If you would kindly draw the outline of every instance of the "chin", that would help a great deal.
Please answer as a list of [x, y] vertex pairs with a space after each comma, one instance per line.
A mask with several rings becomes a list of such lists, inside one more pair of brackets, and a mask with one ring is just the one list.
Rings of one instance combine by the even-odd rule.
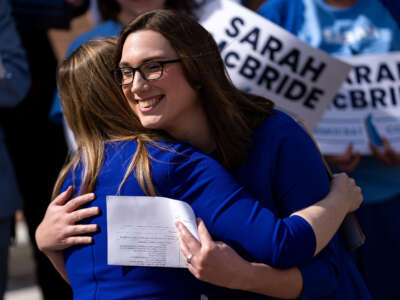
[[142, 126], [147, 129], [161, 129], [163, 128], [160, 128], [160, 124], [157, 122], [149, 122], [143, 121], [145, 122], [141, 122]]

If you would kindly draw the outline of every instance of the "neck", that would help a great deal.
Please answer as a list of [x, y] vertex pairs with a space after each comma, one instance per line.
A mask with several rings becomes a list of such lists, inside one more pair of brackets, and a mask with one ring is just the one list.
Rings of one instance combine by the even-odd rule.
[[195, 147], [204, 153], [209, 153], [216, 149], [216, 145], [214, 139], [213, 139], [207, 118], [203, 110], [201, 108], [198, 113], [194, 114], [190, 114], [190, 117], [183, 116], [178, 122], [175, 122], [175, 127], [166, 130], [172, 137], [180, 141], [183, 141], [188, 143]]
[[334, 7], [339, 8], [348, 8], [352, 6], [358, 2], [358, 0], [325, 0], [326, 3]]

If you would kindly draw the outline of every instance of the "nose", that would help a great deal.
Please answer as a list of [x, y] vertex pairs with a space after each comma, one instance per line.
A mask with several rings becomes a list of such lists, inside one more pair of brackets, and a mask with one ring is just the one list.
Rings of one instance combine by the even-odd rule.
[[136, 93], [142, 91], [147, 88], [148, 88], [148, 81], [147, 81], [144, 79], [139, 71], [136, 71], [133, 76], [133, 78], [131, 86], [131, 91], [132, 93]]

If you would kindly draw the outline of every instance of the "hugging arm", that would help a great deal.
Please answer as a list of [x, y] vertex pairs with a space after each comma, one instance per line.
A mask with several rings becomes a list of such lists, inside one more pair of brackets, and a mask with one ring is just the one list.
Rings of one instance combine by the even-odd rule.
[[88, 244], [92, 243], [92, 237], [86, 235], [95, 232], [99, 229], [96, 224], [77, 224], [79, 221], [99, 214], [99, 207], [82, 208], [80, 207], [95, 199], [94, 194], [90, 193], [76, 197], [68, 201], [73, 193], [73, 188], [69, 187], [68, 189], [56, 197], [49, 205], [42, 221], [36, 230], [35, 237], [38, 247], [49, 259], [60, 274], [67, 282], [69, 282], [65, 267], [63, 254], [62, 251], [70, 246], [82, 244]]
[[[192, 264], [188, 268], [198, 278], [219, 285], [236, 289], [240, 289], [276, 297], [291, 298], [297, 298], [301, 293], [307, 297], [319, 297], [327, 295], [336, 288], [338, 271], [335, 242], [337, 244], [337, 239], [329, 244], [325, 250], [313, 259], [303, 264], [299, 264], [299, 268], [293, 268], [286, 270], [278, 270], [262, 264], [248, 262], [243, 259], [226, 244], [219, 242], [214, 242], [210, 239], [203, 246], [203, 241], [189, 240], [182, 234], [181, 243], [182, 251], [193, 254]], [[348, 178], [345, 174], [335, 175], [331, 187], [330, 193], [321, 201], [315, 204], [316, 201], [324, 196], [324, 190], [319, 190], [312, 185], [326, 185], [328, 181], [324, 167], [317, 150], [306, 134], [300, 129], [296, 127], [295, 131], [301, 130], [296, 136], [284, 140], [279, 148], [278, 170], [274, 178], [275, 194], [279, 197], [278, 201], [282, 215], [290, 215], [297, 210], [301, 211], [295, 213], [309, 220], [313, 227], [317, 227], [315, 235], [322, 235], [326, 244], [338, 228], [345, 214], [349, 211], [355, 210], [360, 204], [362, 200], [361, 189], [355, 185], [354, 180]], [[291, 177], [284, 171], [291, 167]], [[298, 144], [305, 145], [302, 152]], [[289, 149], [296, 149], [296, 153], [291, 153]], [[315, 170], [309, 168], [316, 164]], [[309, 208], [301, 209], [305, 206]]]
[[[354, 209], [354, 205], [344, 201], [339, 205], [330, 197], [326, 197], [315, 204], [301, 210], [287, 218], [279, 218], [272, 211], [267, 209], [259, 202], [250, 197], [222, 167], [214, 161], [197, 153], [186, 152], [182, 150], [177, 150], [183, 152], [181, 157], [190, 157], [190, 159], [171, 163], [174, 167], [171, 178], [171, 194], [173, 198], [184, 200], [191, 204], [197, 216], [203, 219], [209, 230], [214, 237], [225, 242], [244, 255], [248, 255], [257, 261], [263, 262], [275, 267], [287, 268], [299, 265], [317, 254], [329, 241], [338, 229], [346, 214]], [[329, 187], [329, 181], [319, 155], [318, 157], [322, 169], [313, 176], [325, 175], [326, 190], [315, 195], [311, 201], [325, 197]], [[304, 196], [296, 193], [296, 186], [289, 186], [285, 193], [278, 195], [284, 197], [292, 192], [298, 199]], [[358, 206], [361, 201], [357, 200]], [[328, 220], [325, 224], [323, 220]], [[324, 228], [315, 228], [320, 226]], [[334, 209], [330, 209], [337, 205]]]

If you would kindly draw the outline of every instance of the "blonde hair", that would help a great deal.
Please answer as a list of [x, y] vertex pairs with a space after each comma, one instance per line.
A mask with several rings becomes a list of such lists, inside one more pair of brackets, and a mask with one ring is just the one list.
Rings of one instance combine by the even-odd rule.
[[136, 140], [137, 144], [137, 149], [119, 187], [118, 192], [133, 169], [140, 186], [147, 195], [156, 195], [156, 190], [151, 180], [149, 154], [145, 143], [152, 143], [156, 140], [165, 139], [161, 132], [144, 128], [129, 106], [120, 88], [113, 80], [111, 73], [113, 66], [113, 58], [116, 42], [115, 38], [104, 38], [106, 39], [88, 41], [77, 49], [60, 65], [57, 76], [57, 82], [64, 114], [77, 142], [77, 152], [60, 172], [53, 191], [53, 199], [60, 191], [62, 185], [70, 169], [74, 174], [79, 163], [83, 166], [82, 182], [79, 193], [87, 193], [93, 191], [104, 159], [104, 144], [108, 141]]

